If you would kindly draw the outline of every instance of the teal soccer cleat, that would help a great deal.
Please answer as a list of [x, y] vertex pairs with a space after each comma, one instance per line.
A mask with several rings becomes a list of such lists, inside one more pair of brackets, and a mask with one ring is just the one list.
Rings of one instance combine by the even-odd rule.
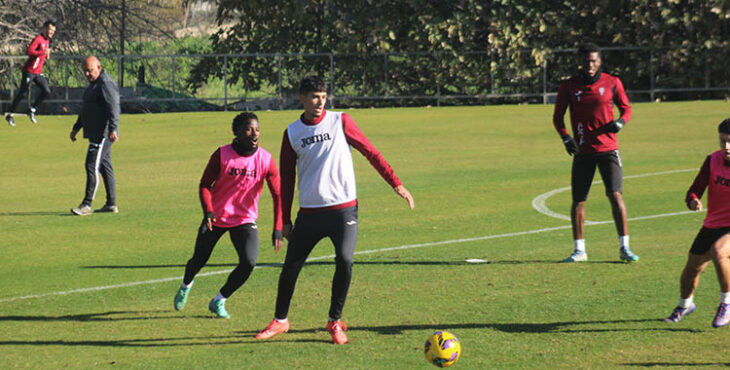
[[182, 310], [186, 304], [187, 298], [191, 288], [186, 288], [180, 287], [177, 292], [174, 299], [174, 308], [178, 311]]
[[628, 248], [620, 248], [620, 259], [627, 262], [634, 262], [639, 260], [639, 256], [635, 254]]
[[220, 300], [216, 300], [215, 298], [210, 301], [209, 305], [209, 309], [212, 313], [216, 314], [218, 318], [222, 318], [229, 319], [230, 317], [225, 308], [225, 302]]

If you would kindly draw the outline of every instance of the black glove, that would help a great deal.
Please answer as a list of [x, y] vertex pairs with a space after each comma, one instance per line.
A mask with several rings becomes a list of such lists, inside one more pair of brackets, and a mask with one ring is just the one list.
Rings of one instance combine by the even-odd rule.
[[281, 230], [274, 230], [272, 233], [272, 245], [275, 245], [275, 241], [278, 239], [283, 241], [284, 239], [283, 235]]
[[562, 137], [562, 139], [564, 144], [567, 152], [570, 155], [577, 154], [579, 151], [578, 147], [576, 143], [572, 137], [568, 135], [566, 135]]
[[610, 123], [607, 126], [608, 131], [612, 133], [617, 133], [622, 129], [625, 124], [625, 122], [623, 119], [619, 118], [618, 120], [614, 120]]

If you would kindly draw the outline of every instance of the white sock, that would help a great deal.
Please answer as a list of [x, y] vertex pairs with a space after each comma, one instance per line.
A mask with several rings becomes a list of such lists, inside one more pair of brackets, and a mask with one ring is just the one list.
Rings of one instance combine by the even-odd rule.
[[629, 248], [629, 235], [619, 236], [620, 247], [623, 248]]
[[693, 296], [689, 296], [688, 298], [682, 298], [680, 297], [678, 304], [679, 307], [683, 308], [687, 308], [691, 306], [693, 302]]
[[328, 321], [332, 322], [337, 321], [340, 319], [334, 319], [331, 317], [329, 317]]
[[184, 282], [181, 284], [181, 288], [183, 288], [187, 289], [191, 288], [194, 282], [195, 281], [191, 281], [191, 283], [189, 284], [185, 284]]
[[586, 252], [585, 245], [585, 239], [575, 239], [574, 242], [574, 251], [577, 252], [584, 253]]
[[225, 302], [226, 298], [219, 292], [215, 297], [214, 300], [219, 300], [223, 302]]
[[721, 298], [722, 302], [720, 303], [729, 304], [730, 304], [730, 292], [725, 292], [721, 293]]
[[274, 318], [277, 322], [282, 323], [284, 323], [288, 321], [288, 318], [287, 318], [282, 319]]

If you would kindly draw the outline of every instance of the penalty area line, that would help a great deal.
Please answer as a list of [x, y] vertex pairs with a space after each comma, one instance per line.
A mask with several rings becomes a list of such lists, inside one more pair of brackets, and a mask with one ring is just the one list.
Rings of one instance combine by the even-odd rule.
[[[531, 230], [475, 237], [414, 244], [408, 244], [399, 246], [359, 251], [355, 251], [354, 255], [361, 255], [428, 247], [488, 240], [521, 236], [561, 230], [570, 229], [570, 225], [560, 226]], [[6, 303], [16, 301], [82, 293], [92, 292], [112, 289], [154, 284], [172, 281], [181, 281], [181, 276], [171, 277], [118, 284], [84, 288], [75, 289], [0, 299], [0, 303]], [[627, 221], [634, 221], [694, 213], [693, 211], [684, 211], [671, 213], [630, 218]], [[220, 274], [228, 274], [231, 270], [227, 269], [200, 273], [195, 277], [219, 275]], [[307, 262], [335, 258], [334, 254], [329, 255], [308, 258]], [[281, 267], [281, 263], [258, 264], [255, 268], [260, 268]], [[609, 224], [614, 221], [601, 221], [585, 226]]]

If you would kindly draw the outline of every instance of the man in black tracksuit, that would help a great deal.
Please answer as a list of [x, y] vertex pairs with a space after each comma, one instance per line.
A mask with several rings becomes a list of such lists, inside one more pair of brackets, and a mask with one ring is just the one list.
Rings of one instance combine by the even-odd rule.
[[81, 64], [85, 76], [90, 83], [84, 93], [82, 109], [70, 134], [70, 140], [75, 141], [79, 130], [83, 128], [83, 137], [89, 139], [89, 145], [86, 158], [86, 172], [87, 176], [85, 197], [80, 205], [71, 209], [72, 214], [84, 216], [92, 213], [91, 204], [95, 196], [99, 181], [97, 174], [101, 173], [105, 186], [107, 198], [106, 204], [96, 212], [110, 212], [117, 213], [115, 182], [111, 159], [111, 145], [118, 140], [118, 127], [120, 111], [120, 103], [118, 87], [112, 79], [103, 71], [99, 61], [96, 57], [90, 56]]

